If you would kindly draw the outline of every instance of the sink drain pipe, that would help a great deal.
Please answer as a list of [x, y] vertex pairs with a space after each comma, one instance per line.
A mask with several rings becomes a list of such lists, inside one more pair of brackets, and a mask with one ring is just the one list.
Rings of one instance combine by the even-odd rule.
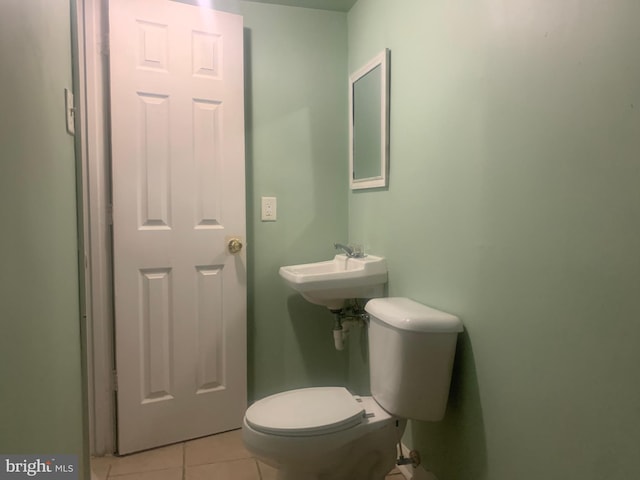
[[363, 326], [369, 318], [363, 309], [346, 308], [338, 310], [331, 310], [335, 317], [333, 332], [334, 343], [336, 350], [340, 351], [344, 350], [345, 342], [352, 327], [358, 325]]

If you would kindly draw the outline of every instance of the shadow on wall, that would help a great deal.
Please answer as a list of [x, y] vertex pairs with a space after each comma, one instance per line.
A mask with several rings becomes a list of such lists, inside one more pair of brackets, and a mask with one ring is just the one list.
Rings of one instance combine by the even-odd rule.
[[287, 297], [287, 308], [296, 340], [295, 344], [300, 350], [298, 357], [302, 360], [301, 365], [292, 367], [304, 369], [304, 374], [297, 377], [308, 379], [309, 384], [290, 386], [296, 388], [314, 386], [346, 386], [348, 370], [348, 356], [347, 351], [338, 351], [334, 348], [333, 335], [333, 316], [327, 308], [310, 303], [297, 293]]
[[[252, 81], [251, 30], [245, 27], [243, 31], [244, 77], [244, 110], [245, 132], [245, 177], [246, 217], [246, 237], [248, 245], [255, 245], [255, 234], [254, 223], [255, 217], [253, 183], [253, 160], [254, 156], [253, 141], [253, 114]], [[250, 366], [254, 365], [256, 348], [255, 341], [255, 276], [251, 273], [247, 278], [247, 373], [248, 395], [249, 401], [255, 398], [255, 369]], [[246, 255], [247, 267], [253, 268], [255, 264], [253, 248], [246, 248]]]
[[350, 361], [349, 364], [349, 379], [348, 388], [352, 393], [363, 396], [371, 396], [370, 384], [368, 340], [368, 327], [355, 325], [351, 328], [346, 343], [345, 350], [349, 350]]
[[422, 458], [426, 469], [432, 472], [440, 479], [468, 479], [481, 480], [487, 478], [487, 458], [485, 432], [472, 344], [466, 331], [459, 335], [448, 406], [445, 418], [440, 422], [412, 422], [412, 445], [422, 453]]

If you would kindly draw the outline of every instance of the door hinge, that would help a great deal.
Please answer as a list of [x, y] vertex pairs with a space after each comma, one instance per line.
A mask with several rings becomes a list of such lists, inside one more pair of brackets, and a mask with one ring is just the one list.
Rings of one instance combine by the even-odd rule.
[[70, 89], [65, 88], [64, 92], [65, 96], [65, 104], [66, 126], [67, 132], [71, 135], [75, 135], [75, 115], [74, 100], [74, 96]]
[[112, 373], [112, 385], [113, 391], [118, 391], [118, 379], [117, 370], [113, 370]]

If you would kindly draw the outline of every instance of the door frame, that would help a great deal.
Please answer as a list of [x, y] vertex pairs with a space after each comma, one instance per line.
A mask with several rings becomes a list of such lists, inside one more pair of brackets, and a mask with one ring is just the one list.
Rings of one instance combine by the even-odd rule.
[[76, 105], [78, 111], [76, 126], [81, 139], [80, 160], [81, 164], [84, 223], [85, 294], [87, 321], [87, 363], [90, 454], [100, 456], [116, 453], [116, 417], [114, 371], [114, 332], [111, 227], [111, 204], [108, 87], [108, 0], [75, 0], [78, 30], [76, 44], [78, 55], [76, 62], [79, 81]]

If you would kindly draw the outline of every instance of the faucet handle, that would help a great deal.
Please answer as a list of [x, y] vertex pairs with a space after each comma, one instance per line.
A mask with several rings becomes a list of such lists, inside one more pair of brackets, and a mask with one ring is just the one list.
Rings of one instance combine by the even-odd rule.
[[364, 249], [362, 244], [349, 244], [352, 249], [352, 256], [356, 258], [361, 258], [365, 256]]

